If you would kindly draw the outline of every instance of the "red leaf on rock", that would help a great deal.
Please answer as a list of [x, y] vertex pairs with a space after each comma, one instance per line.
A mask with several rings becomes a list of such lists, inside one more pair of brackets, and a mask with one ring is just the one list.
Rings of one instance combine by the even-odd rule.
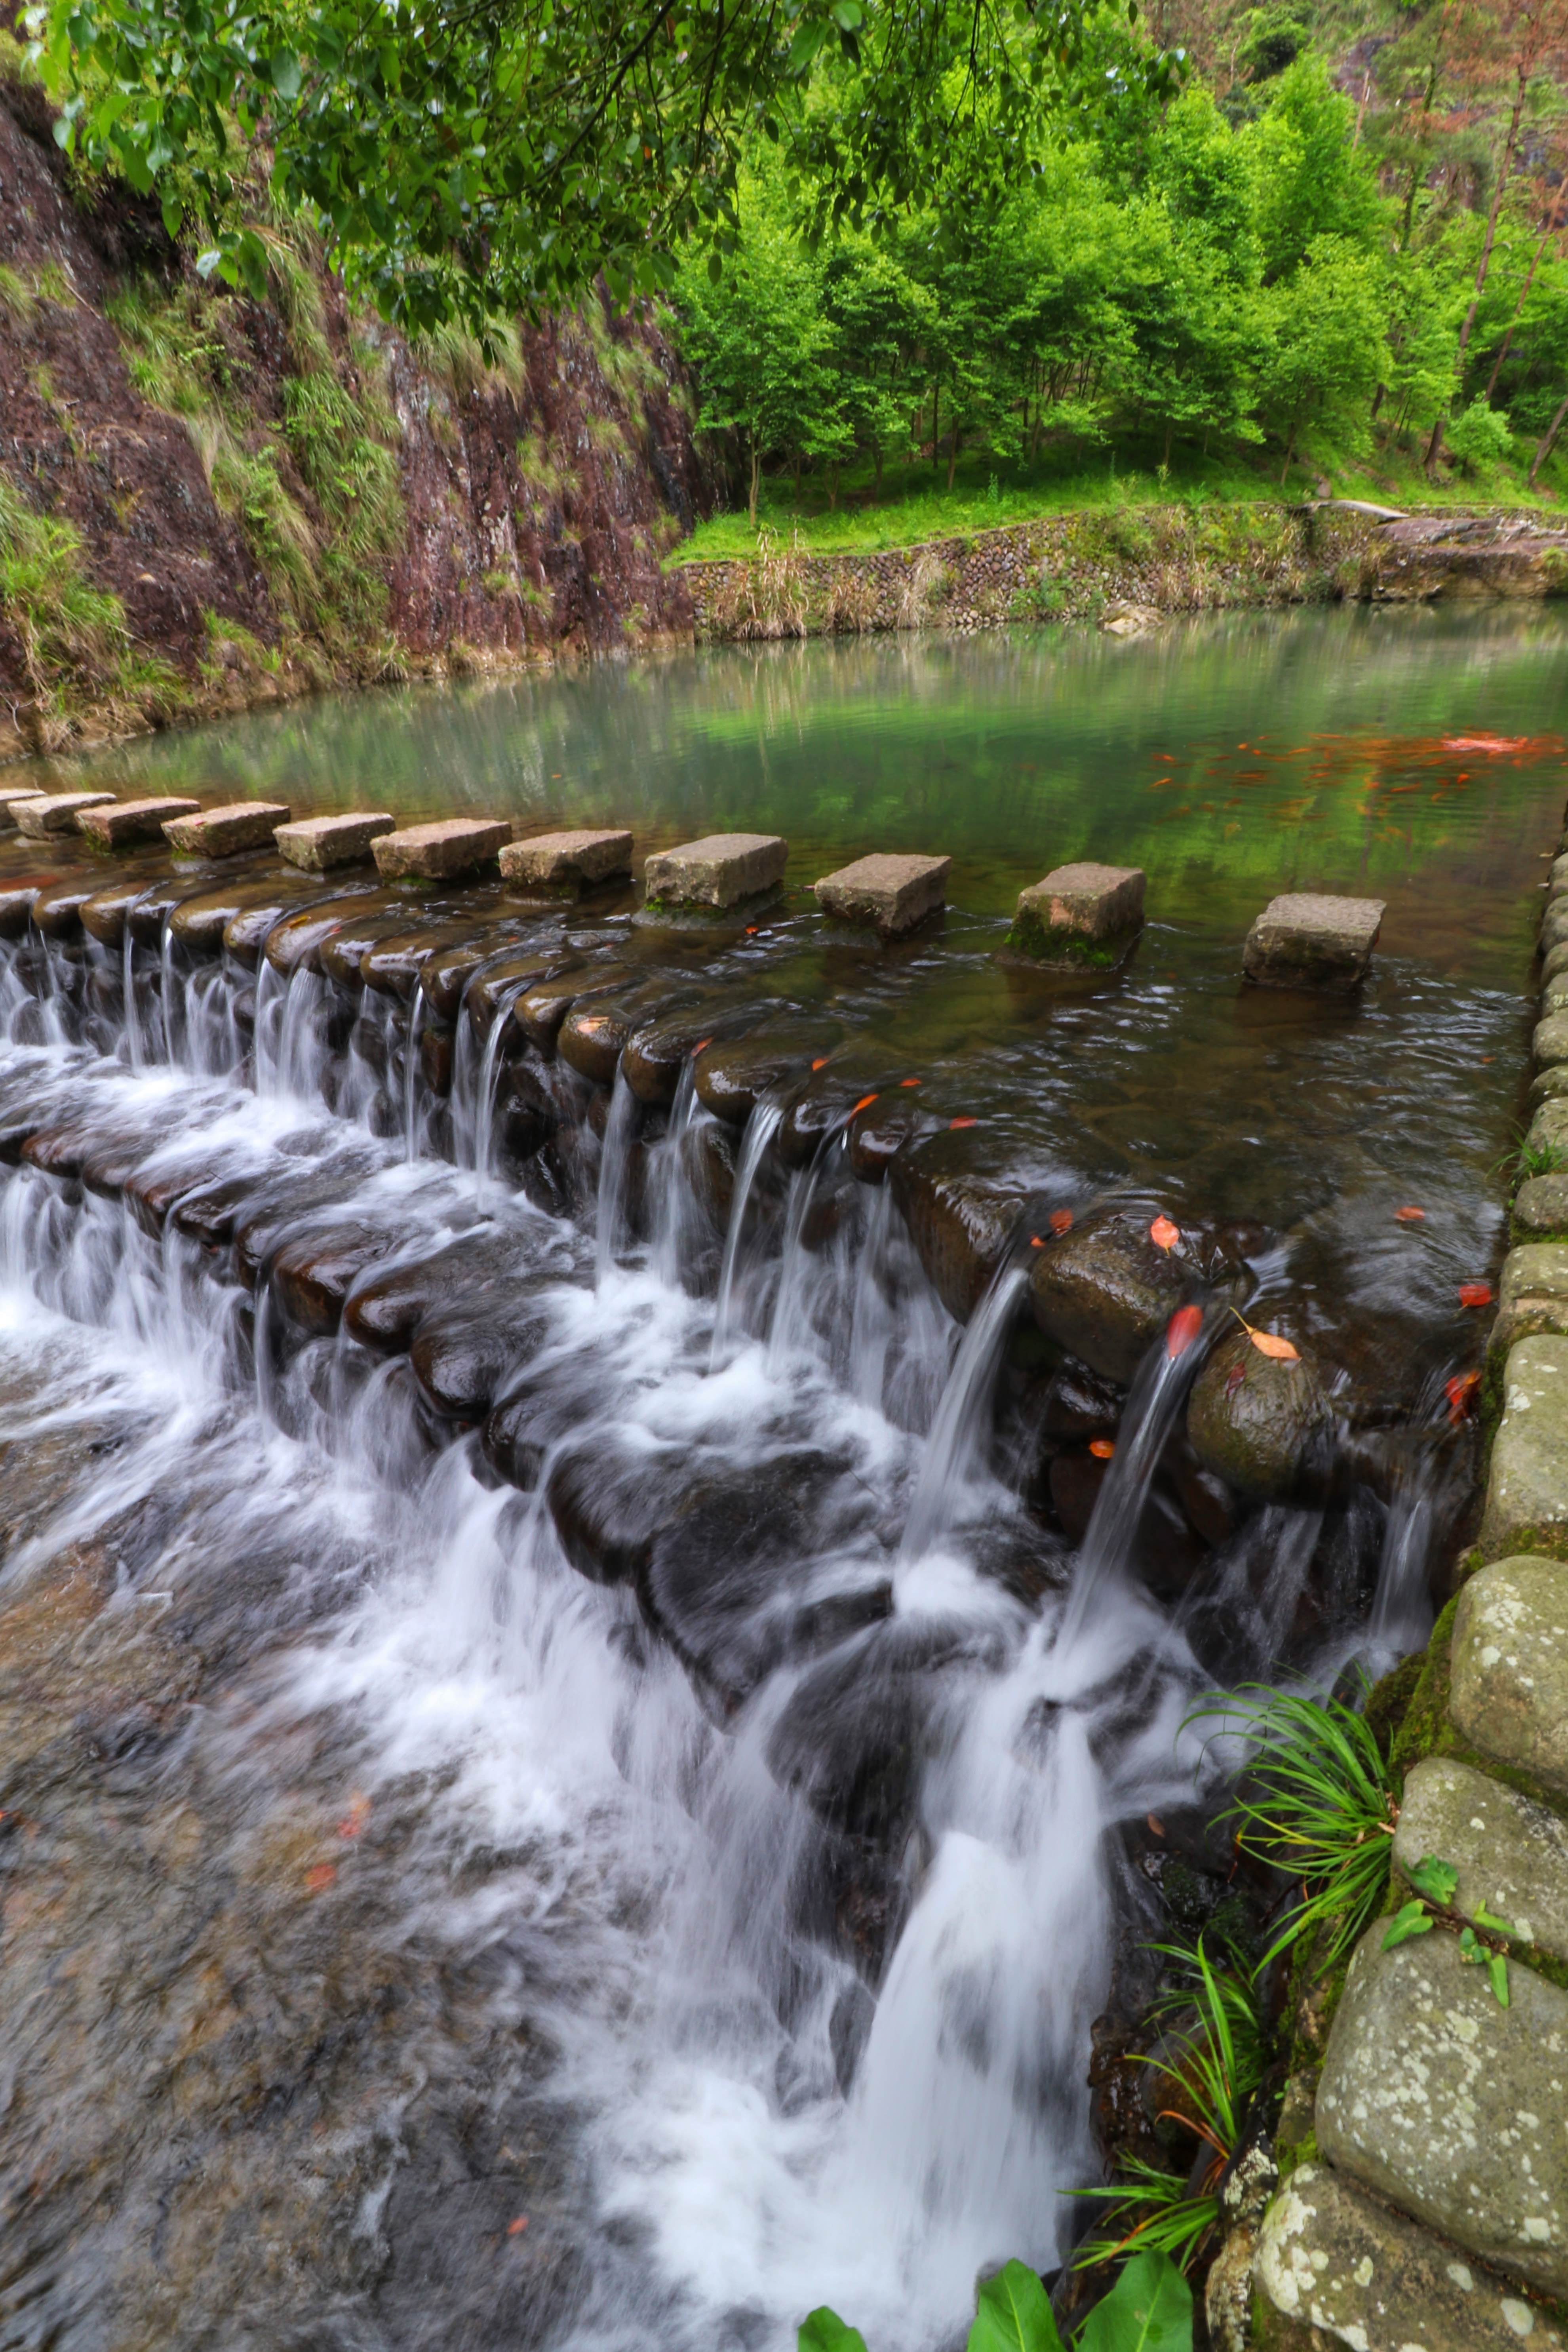
[[516, 2218], [508, 2225], [507, 2233], [509, 2238], [516, 2236], [529, 2227], [529, 2216], [523, 2215]]
[[811, 1068], [814, 1073], [826, 1066], [828, 1056], [824, 1055], [814, 1059], [811, 1065]]
[[1448, 1402], [1450, 1421], [1457, 1424], [1466, 1419], [1480, 1385], [1480, 1374], [1477, 1370], [1452, 1376], [1444, 1386]]
[[1156, 1216], [1149, 1230], [1151, 1240], [1163, 1251], [1169, 1252], [1181, 1238], [1180, 1228], [1163, 1213]]
[[1171, 1318], [1166, 1334], [1166, 1352], [1169, 1360], [1175, 1360], [1200, 1337], [1203, 1325], [1203, 1311], [1197, 1305], [1189, 1304], [1176, 1310]]
[[1234, 1395], [1245, 1381], [1247, 1366], [1245, 1359], [1234, 1365], [1226, 1379], [1226, 1395]]
[[1058, 1209], [1050, 1213], [1049, 1221], [1053, 1233], [1059, 1236], [1071, 1229], [1074, 1222], [1072, 1213], [1066, 1209]]
[[855, 1105], [850, 1116], [857, 1116], [860, 1111], [873, 1104], [879, 1097], [877, 1093], [873, 1092], [864, 1097]]
[[905, 1088], [918, 1088], [922, 1084], [922, 1080], [917, 1076], [906, 1078], [900, 1082], [901, 1087]]
[[1110, 1460], [1113, 1455], [1115, 1449], [1113, 1441], [1107, 1438], [1098, 1438], [1091, 1441], [1089, 1449], [1092, 1455], [1102, 1460]]
[[1459, 1286], [1458, 1296], [1460, 1304], [1467, 1308], [1479, 1308], [1491, 1304], [1493, 1294], [1490, 1286], [1482, 1282], [1468, 1282]]
[[307, 1890], [313, 1894], [323, 1891], [333, 1884], [337, 1874], [335, 1865], [326, 1863], [311, 1866], [305, 1875], [305, 1884]]
[[949, 1121], [950, 1129], [957, 1130], [972, 1128], [979, 1122], [973, 1116], [963, 1116], [954, 1118]]
[[351, 1839], [360, 1834], [367, 1823], [371, 1811], [371, 1800], [362, 1792], [356, 1790], [351, 1797], [346, 1813], [338, 1825], [338, 1835]]
[[1424, 1209], [1411, 1204], [1395, 1209], [1394, 1214], [1396, 1221], [1403, 1223], [1413, 1223], [1424, 1221], [1426, 1213]]

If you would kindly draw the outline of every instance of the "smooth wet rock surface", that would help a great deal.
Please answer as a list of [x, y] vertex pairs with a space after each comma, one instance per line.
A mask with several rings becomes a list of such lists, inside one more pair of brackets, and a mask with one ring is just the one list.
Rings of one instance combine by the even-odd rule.
[[1057, 1238], [1047, 1225], [1030, 1263], [1030, 1300], [1036, 1322], [1046, 1336], [1096, 1371], [1124, 1385], [1131, 1382], [1142, 1359], [1194, 1284], [1192, 1265], [1152, 1241], [1147, 1218], [1114, 1212], [1084, 1220]]
[[1186, 1426], [1190, 1440], [1201, 1464], [1235, 1491], [1256, 1497], [1280, 1497], [1321, 1488], [1326, 1480], [1332, 1414], [1319, 1367], [1306, 1355], [1284, 1361], [1260, 1352], [1247, 1331], [1236, 1329], [1215, 1346], [1201, 1370], [1188, 1402]]

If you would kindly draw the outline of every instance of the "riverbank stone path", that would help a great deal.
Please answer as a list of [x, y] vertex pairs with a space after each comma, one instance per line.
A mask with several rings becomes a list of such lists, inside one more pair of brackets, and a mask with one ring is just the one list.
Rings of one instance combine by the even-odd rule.
[[395, 831], [395, 819], [386, 812], [353, 812], [279, 824], [274, 835], [276, 846], [286, 861], [306, 872], [327, 872], [371, 860], [374, 840]]
[[774, 888], [784, 880], [789, 846], [783, 837], [743, 833], [709, 835], [649, 856], [644, 866], [647, 904], [727, 908]]
[[499, 854], [502, 878], [557, 893], [572, 893], [631, 873], [633, 836], [628, 829], [568, 830], [507, 844]]
[[440, 821], [383, 834], [373, 841], [373, 854], [379, 872], [387, 879], [451, 879], [469, 873], [495, 859], [510, 838], [510, 826], [505, 820], [463, 819]]
[[291, 813], [288, 804], [246, 802], [207, 809], [190, 815], [178, 816], [163, 827], [166, 838], [176, 854], [188, 856], [226, 857], [265, 846], [271, 842], [278, 827], [289, 822]]
[[76, 820], [77, 829], [91, 848], [107, 852], [161, 838], [165, 822], [199, 811], [199, 803], [190, 798], [159, 797], [121, 802], [109, 801], [79, 811]]
[[1274, 898], [1254, 921], [1244, 948], [1243, 969], [1247, 979], [1259, 985], [1295, 988], [1351, 989], [1365, 978], [1380, 932], [1385, 901], [1310, 893], [1289, 893]]
[[9, 804], [18, 828], [26, 837], [41, 839], [77, 829], [77, 819], [82, 810], [105, 804], [115, 799], [113, 794], [96, 793], [69, 793], [49, 795], [40, 795]]
[[831, 917], [873, 925], [884, 938], [908, 931], [945, 903], [947, 879], [952, 866], [951, 857], [905, 854], [870, 854], [818, 880], [812, 887], [820, 907]]

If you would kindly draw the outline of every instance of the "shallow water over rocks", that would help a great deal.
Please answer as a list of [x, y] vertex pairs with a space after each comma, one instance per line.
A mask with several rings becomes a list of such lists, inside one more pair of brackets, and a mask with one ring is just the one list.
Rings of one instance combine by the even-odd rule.
[[[1184, 1712], [1212, 1681], [1335, 1672], [1418, 1643], [1467, 1523], [1473, 1436], [1443, 1391], [1480, 1346], [1458, 1286], [1489, 1273], [1526, 1041], [1531, 892], [1559, 829], [1560, 744], [1458, 784], [1444, 727], [1545, 736], [1560, 722], [1535, 618], [1504, 635], [1375, 647], [1289, 625], [1266, 641], [1303, 698], [1354, 654], [1320, 801], [1397, 793], [1411, 810], [1402, 846], [1363, 826], [1362, 865], [1391, 908], [1373, 980], [1355, 1004], [1244, 996], [1237, 967], [1264, 858], [1301, 858], [1301, 821], [1246, 813], [1241, 878], [1219, 885], [1147, 847], [1145, 710], [1130, 693], [1100, 772], [1105, 822], [1150, 866], [1151, 928], [1125, 972], [1065, 987], [996, 964], [1007, 909], [994, 844], [956, 857], [948, 918], [893, 950], [828, 928], [798, 882], [756, 923], [677, 932], [637, 923], [629, 893], [545, 910], [492, 887], [416, 896], [300, 887], [265, 856], [179, 875], [150, 857], [135, 898], [68, 847], [49, 870], [101, 887], [0, 944], [0, 1692], [5, 1706], [1, 2312], [16, 2345], [770, 2347], [827, 2299], [886, 2347], [962, 2342], [976, 2268], [1014, 2252], [1052, 2267], [1077, 2219], [1057, 2192], [1099, 2175], [1087, 2081], [1092, 2021], [1134, 2015], [1149, 1973], [1137, 1947], [1173, 1924], [1154, 1813], [1201, 1915], [1223, 1900]], [[1289, 1480], [1251, 1486], [1189, 1440], [1189, 1384], [1230, 1345], [1231, 1305], [1298, 1342], [1330, 1413]], [[938, 824], [947, 762], [990, 784], [1026, 733], [1015, 655], [997, 647], [933, 719], [900, 823]], [[752, 822], [781, 821], [725, 729], [738, 694], [788, 700], [789, 655], [691, 665], [683, 753]], [[1244, 635], [1212, 673], [1205, 718], [1158, 747], [1195, 769], [1258, 723], [1258, 645]], [[855, 789], [834, 838], [851, 850], [880, 822], [827, 661], [816, 677]], [[1063, 798], [1032, 868], [1105, 845]], [[1363, 715], [1379, 682], [1420, 708], [1420, 736]], [[1171, 1353], [1168, 1314], [1190, 1302], [1202, 1336]], [[1351, 882], [1348, 820], [1316, 874]], [[772, 726], [768, 761], [827, 756]], [[0, 847], [0, 887], [37, 873], [16, 845]], [[726, 684], [692, 750], [701, 680]], [[1147, 1241], [1157, 1211], [1182, 1233], [1165, 1256]]]

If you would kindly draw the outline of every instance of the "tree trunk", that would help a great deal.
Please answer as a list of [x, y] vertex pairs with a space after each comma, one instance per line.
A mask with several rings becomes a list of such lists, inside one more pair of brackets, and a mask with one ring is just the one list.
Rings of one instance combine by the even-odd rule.
[[958, 428], [955, 424], [951, 432], [949, 458], [946, 488], [950, 493], [952, 489], [961, 441], [961, 437]]
[[836, 512], [837, 506], [840, 466], [836, 462], [829, 467], [829, 512]]
[[1542, 256], [1556, 227], [1565, 191], [1568, 191], [1568, 175], [1560, 184], [1549, 217], [1529, 267], [1508, 329], [1504, 335], [1487, 383], [1484, 396], [1489, 404], [1511, 343], [1514, 330], [1529, 295]]
[[1281, 488], [1285, 486], [1294, 454], [1297, 431], [1297, 424], [1293, 419], [1289, 431], [1284, 465], [1281, 476]]
[[1563, 424], [1568, 415], [1568, 395], [1565, 395], [1536, 452], [1530, 469], [1528, 479], [1530, 487], [1533, 488], [1539, 469], [1550, 455]]
[[751, 446], [749, 485], [749, 525], [753, 530], [757, 528], [760, 472], [760, 453], [754, 438]]
[[[1455, 362], [1455, 386], [1462, 384], [1464, 360], [1489, 268], [1499, 215], [1510, 175], [1527, 85], [1527, 65], [1521, 58], [1517, 68], [1516, 96], [1510, 121], [1477, 272], [1474, 292], [1462, 325]], [[1433, 467], [1441, 450], [1448, 405], [1445, 403], [1435, 422], [1424, 462], [1427, 472]]]
[[1387, 388], [1385, 384], [1380, 381], [1376, 386], [1371, 410], [1371, 420], [1375, 421], [1379, 414]]
[[933, 474], [937, 471], [940, 462], [940, 398], [941, 382], [939, 373], [933, 384], [932, 435]]
[[880, 500], [882, 487], [884, 458], [882, 446], [879, 437], [874, 446], [874, 499]]

